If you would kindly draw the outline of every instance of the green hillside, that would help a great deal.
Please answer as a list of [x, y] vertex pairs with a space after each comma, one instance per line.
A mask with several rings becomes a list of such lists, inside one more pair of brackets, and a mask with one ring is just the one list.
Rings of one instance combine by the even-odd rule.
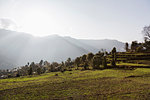
[[82, 71], [78, 70], [61, 72], [55, 72], [47, 73], [39, 75], [28, 76], [24, 76], [16, 78], [0, 79], [0, 100], [32, 100], [39, 100], [60, 99], [77, 100], [82, 99], [86, 100], [91, 99], [114, 99], [114, 100], [118, 99], [122, 100], [143, 99], [149, 99], [150, 97], [150, 69], [146, 68], [138, 68], [134, 70], [109, 69], [101, 70], [86, 70]]

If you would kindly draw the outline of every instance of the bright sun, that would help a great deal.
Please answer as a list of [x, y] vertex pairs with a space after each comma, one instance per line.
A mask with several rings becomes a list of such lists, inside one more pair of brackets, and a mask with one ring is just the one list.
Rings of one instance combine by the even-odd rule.
[[48, 32], [50, 32], [53, 27], [54, 29], [54, 24], [55, 24], [54, 20], [51, 19], [53, 19], [52, 16], [49, 15], [51, 14], [45, 13], [42, 11], [29, 11], [23, 15], [26, 15], [24, 16], [22, 25], [21, 30], [29, 33], [35, 36], [43, 36], [47, 34], [51, 34]]

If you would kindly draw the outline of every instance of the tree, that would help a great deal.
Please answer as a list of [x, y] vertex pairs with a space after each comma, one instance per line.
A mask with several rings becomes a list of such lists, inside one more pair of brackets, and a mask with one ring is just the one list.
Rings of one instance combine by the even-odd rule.
[[71, 63], [71, 58], [68, 58], [67, 61], [69, 63]]
[[116, 55], [116, 48], [114, 47], [111, 52], [112, 54], [112, 59], [114, 59], [116, 61], [117, 60]]
[[129, 49], [129, 45], [126, 41], [125, 45], [125, 49], [127, 53]]
[[80, 58], [78, 56], [75, 60], [75, 63], [78, 68], [80, 63]]
[[30, 63], [28, 61], [27, 65], [29, 66]]
[[89, 68], [86, 67], [88, 67], [87, 60], [87, 55], [84, 54], [81, 58], [81, 61], [83, 66], [85, 70]]
[[94, 56], [94, 54], [92, 53], [88, 53], [87, 58], [88, 61], [91, 61]]
[[104, 52], [99, 51], [99, 52], [95, 54], [96, 56], [103, 57], [104, 56]]
[[93, 69], [99, 69], [100, 67], [101, 64], [102, 66], [102, 60], [100, 56], [96, 55], [95, 55], [92, 60], [92, 65]]
[[150, 41], [150, 24], [149, 26], [145, 26], [142, 31], [143, 35], [144, 35], [144, 40], [146, 41]]
[[71, 66], [71, 62], [72, 64], [71, 58], [68, 58], [66, 62], [65, 61], [66, 68], [67, 66], [70, 70]]
[[37, 69], [37, 74], [40, 75], [41, 73], [41, 68], [39, 66]]
[[92, 59], [94, 56], [94, 54], [92, 53], [88, 53], [87, 58], [86, 58], [88, 62], [89, 67], [91, 64]]
[[136, 51], [136, 49], [138, 46], [138, 42], [136, 41], [132, 41], [131, 45], [131, 49], [132, 51]]
[[43, 64], [43, 60], [41, 60], [39, 64], [41, 67]]
[[64, 72], [66, 70], [64, 62], [62, 60], [60, 67], [61, 72]]
[[33, 71], [31, 66], [30, 66], [28, 71], [28, 75], [32, 75]]
[[113, 48], [111, 54], [112, 52], [112, 58], [111, 65], [115, 67], [116, 65], [117, 56], [116, 55], [116, 48], [115, 47]]
[[32, 71], [36, 71], [37, 67], [33, 61], [30, 65], [31, 68], [32, 66]]
[[107, 61], [105, 56], [104, 55], [102, 63], [103, 67], [103, 68], [107, 68]]
[[113, 48], [111, 53], [114, 54], [116, 53], [116, 47]]
[[86, 55], [84, 54], [81, 58], [82, 63], [84, 63], [86, 60]]
[[111, 66], [116, 67], [116, 61], [113, 59], [112, 58], [111, 65]]
[[50, 66], [50, 71], [53, 72], [57, 71], [57, 69], [59, 65], [57, 62], [52, 62], [52, 64]]
[[149, 26], [145, 26], [142, 31], [143, 35], [144, 35], [144, 39], [145, 41], [144, 46], [146, 49], [146, 51], [150, 51], [150, 24]]
[[143, 44], [146, 49], [146, 51], [150, 51], [150, 41], [145, 41], [145, 43]]

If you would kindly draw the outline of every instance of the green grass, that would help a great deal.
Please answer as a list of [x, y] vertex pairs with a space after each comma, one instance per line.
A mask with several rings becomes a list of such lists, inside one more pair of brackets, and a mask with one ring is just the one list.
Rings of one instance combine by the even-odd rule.
[[142, 64], [132, 63], [117, 63], [118, 67], [119, 65], [132, 66], [138, 66], [136, 67], [140, 66], [147, 67], [145, 66], [150, 66], [150, 65], [146, 64]]
[[[40, 100], [59, 99], [69, 99], [67, 100], [73, 99], [77, 100], [82, 99], [86, 99], [84, 100], [91, 99], [96, 99], [94, 100], [101, 99], [111, 99], [115, 100], [119, 99], [122, 100], [149, 99], [150, 97], [150, 69], [146, 68], [137, 68], [139, 69], [131, 70], [112, 69], [100, 70], [90, 70], [82, 71], [78, 70], [74, 71], [67, 71], [63, 73], [59, 72], [56, 72], [48, 73], [38, 76], [28, 76], [16, 78], [4, 79], [0, 79], [0, 100], [31, 100]], [[55, 74], [59, 74], [56, 77]]]

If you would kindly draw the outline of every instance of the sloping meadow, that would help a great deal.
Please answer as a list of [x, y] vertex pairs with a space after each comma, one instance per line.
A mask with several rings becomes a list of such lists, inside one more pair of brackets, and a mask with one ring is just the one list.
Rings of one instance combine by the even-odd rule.
[[139, 69], [131, 70], [120, 70], [116, 69], [96, 70], [88, 70], [82, 71], [78, 70], [74, 71], [67, 71], [63, 73], [59, 72], [54, 72], [43, 74], [39, 76], [38, 75], [34, 76], [27, 76], [16, 78], [4, 79], [0, 79], [0, 98], [1, 100], [5, 99], [18, 100], [30, 100], [30, 99], [34, 100], [61, 99], [86, 99], [84, 100], [91, 99], [125, 99], [149, 99], [150, 95], [150, 69], [146, 68], [137, 68]]

